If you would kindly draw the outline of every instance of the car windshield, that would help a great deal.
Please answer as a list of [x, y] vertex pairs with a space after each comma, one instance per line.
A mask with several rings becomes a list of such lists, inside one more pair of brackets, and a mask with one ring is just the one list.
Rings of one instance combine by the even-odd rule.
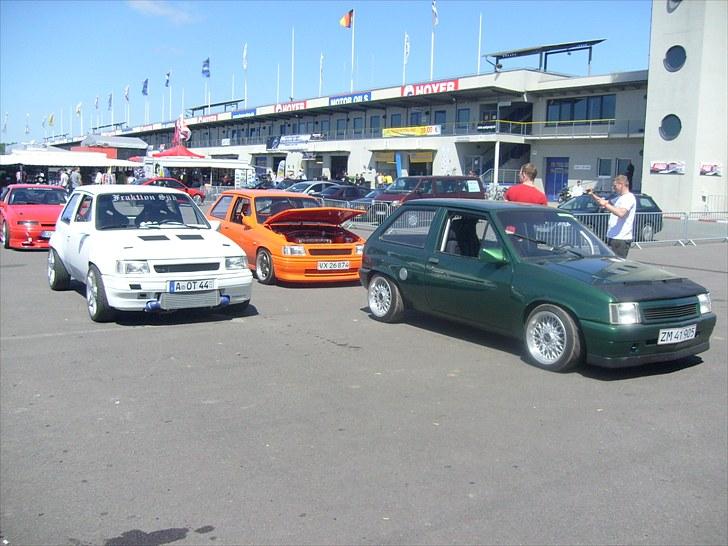
[[60, 205], [66, 202], [67, 195], [64, 190], [51, 188], [20, 188], [12, 191], [9, 200], [9, 204], [18, 205]]
[[414, 190], [418, 183], [418, 180], [414, 178], [397, 178], [390, 186], [386, 188], [386, 192], [398, 193], [399, 192], [410, 192]]
[[343, 187], [339, 186], [331, 186], [325, 189], [320, 193], [324, 196], [328, 196], [337, 194], [340, 191], [344, 189]]
[[571, 214], [555, 209], [536, 209], [534, 210], [503, 210], [496, 213], [497, 217], [511, 245], [520, 256], [527, 259], [562, 258], [565, 254], [571, 257], [591, 257], [614, 256], [609, 248]]
[[287, 188], [287, 191], [289, 191], [301, 193], [305, 191], [309, 188], [310, 184], [309, 182], [300, 182], [293, 184]]
[[192, 228], [198, 229], [211, 227], [203, 214], [186, 194], [170, 193], [113, 193], [99, 195], [96, 207], [96, 228], [100, 230], [127, 229]]
[[312, 198], [302, 197], [273, 196], [271, 197], [258, 197], [255, 201], [256, 216], [259, 223], [263, 223], [267, 218], [288, 209], [305, 208], [315, 208], [321, 206], [318, 200]]

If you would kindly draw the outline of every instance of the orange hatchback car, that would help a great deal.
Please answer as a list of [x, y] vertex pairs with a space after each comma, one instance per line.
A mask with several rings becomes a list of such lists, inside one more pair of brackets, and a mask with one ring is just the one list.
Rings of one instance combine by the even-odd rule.
[[317, 199], [298, 193], [281, 191], [240, 189], [224, 191], [211, 207], [207, 216], [211, 220], [220, 222], [220, 232], [235, 242], [244, 249], [259, 281], [264, 284], [273, 284], [277, 280], [292, 282], [324, 282], [357, 281], [365, 241], [357, 235], [343, 228], [341, 224], [366, 211], [321, 206]]

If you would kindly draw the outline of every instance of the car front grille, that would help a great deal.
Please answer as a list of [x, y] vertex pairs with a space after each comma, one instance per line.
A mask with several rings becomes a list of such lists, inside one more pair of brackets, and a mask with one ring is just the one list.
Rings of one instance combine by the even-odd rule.
[[212, 271], [217, 271], [221, 265], [217, 262], [212, 263], [199, 263], [177, 264], [163, 264], [155, 265], [154, 268], [155, 272], [160, 273], [176, 273], [189, 272]]
[[212, 307], [216, 306], [220, 303], [219, 290], [208, 290], [210, 291], [179, 293], [161, 293], [159, 299], [162, 309], [167, 310], [206, 307]]
[[678, 320], [698, 316], [698, 307], [696, 303], [691, 304], [663, 307], [647, 308], [642, 310], [645, 322], [652, 322]]

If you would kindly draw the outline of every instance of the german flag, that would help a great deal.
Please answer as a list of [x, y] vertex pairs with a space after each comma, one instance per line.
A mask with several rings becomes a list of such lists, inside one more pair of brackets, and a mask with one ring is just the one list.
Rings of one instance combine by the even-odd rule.
[[354, 16], [354, 10], [352, 9], [347, 12], [344, 16], [342, 16], [339, 22], [340, 26], [347, 28], [351, 28], [353, 22]]

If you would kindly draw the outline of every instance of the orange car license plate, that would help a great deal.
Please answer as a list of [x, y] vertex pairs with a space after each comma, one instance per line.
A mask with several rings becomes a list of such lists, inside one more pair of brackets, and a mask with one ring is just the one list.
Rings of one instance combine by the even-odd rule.
[[323, 262], [318, 262], [317, 267], [318, 271], [331, 271], [348, 270], [350, 266], [350, 261], [325, 261]]
[[169, 293], [193, 292], [209, 290], [215, 289], [215, 283], [214, 279], [202, 279], [198, 280], [176, 281], [169, 281]]

